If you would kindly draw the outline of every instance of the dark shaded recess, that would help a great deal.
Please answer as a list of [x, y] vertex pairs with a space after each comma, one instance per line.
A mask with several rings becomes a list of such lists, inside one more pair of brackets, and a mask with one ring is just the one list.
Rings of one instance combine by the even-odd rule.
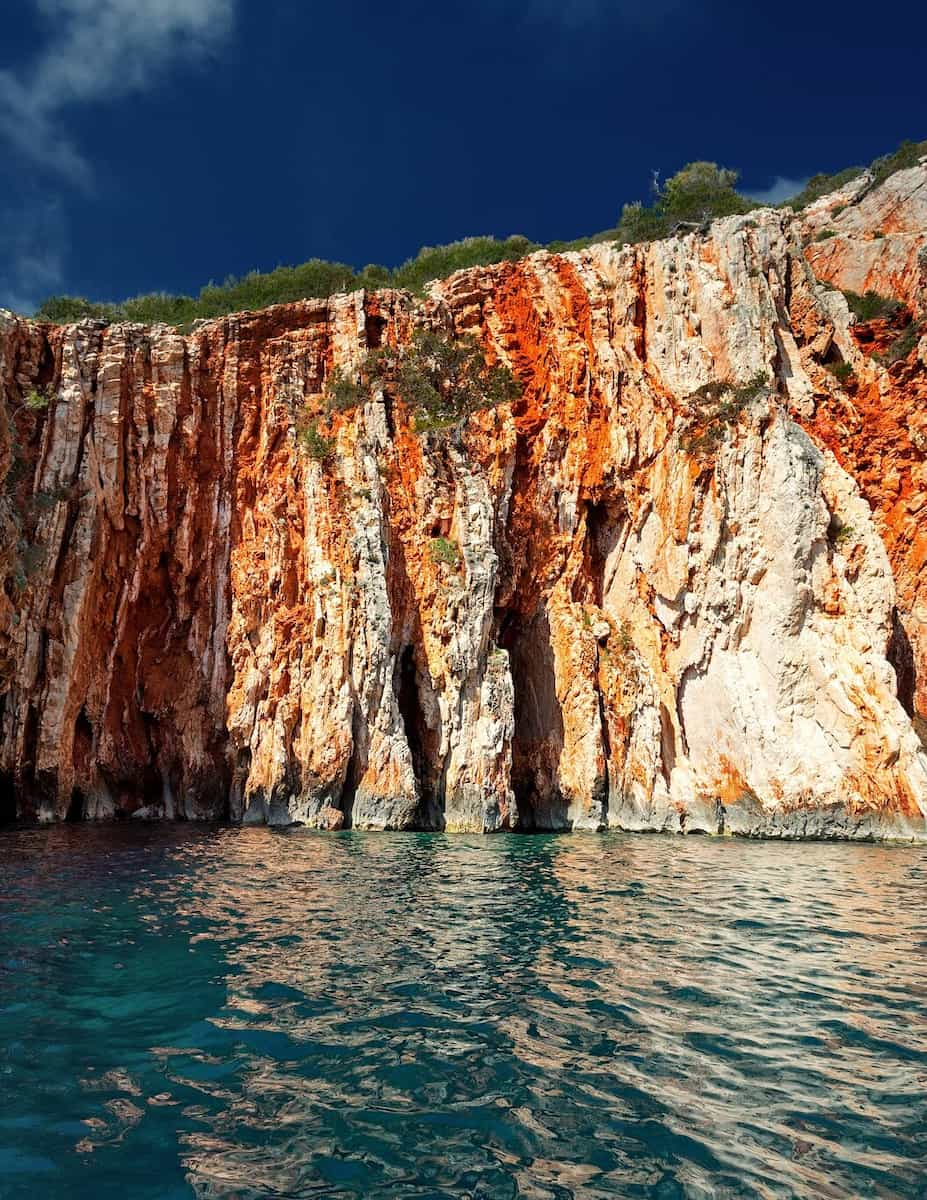
[[586, 539], [584, 547], [584, 568], [574, 581], [572, 598], [578, 602], [592, 603], [601, 608], [604, 599], [606, 562], [618, 543], [626, 517], [626, 508], [622, 498], [610, 498], [588, 503], [586, 509]]
[[366, 314], [365, 321], [366, 344], [368, 349], [378, 349], [382, 347], [383, 343], [383, 337], [387, 324], [387, 320], [383, 316]]
[[916, 689], [916, 670], [913, 650], [897, 610], [893, 608], [892, 619], [892, 630], [887, 650], [887, 656], [896, 673], [898, 698], [907, 715], [913, 718], [915, 714], [914, 700]]
[[413, 769], [417, 781], [421, 786], [426, 772], [423, 757], [425, 740], [424, 733], [425, 722], [420, 700], [417, 681], [413, 647], [409, 645], [403, 650], [399, 662], [399, 676], [398, 701], [405, 734], [411, 752]]
[[344, 783], [341, 790], [340, 798], [335, 802], [344, 814], [344, 828], [349, 829], [353, 827], [353, 812], [356, 796], [360, 769], [357, 750], [358, 740], [357, 717], [355, 712], [352, 742], [353, 748]]
[[93, 729], [85, 710], [82, 708], [76, 719], [72, 747], [72, 764], [75, 772], [79, 778], [88, 774], [91, 767], [93, 755]]
[[0, 825], [14, 823], [17, 818], [16, 792], [14, 786], [12, 772], [0, 772]]
[[546, 613], [541, 609], [526, 621], [513, 610], [497, 610], [497, 644], [509, 652], [514, 692], [515, 727], [512, 746], [512, 782], [520, 828], [527, 830], [564, 828], [567, 823], [565, 800], [553, 783], [562, 749], [564, 732], [561, 710], [556, 694], [553, 650], [550, 643], [550, 630]]
[[142, 806], [158, 805], [162, 802], [164, 791], [162, 775], [158, 767], [161, 758], [162, 742], [161, 730], [159, 718], [153, 713], [140, 709], [139, 714], [149, 748], [148, 760], [143, 769], [139, 781]]
[[[177, 806], [177, 817], [183, 819], [196, 808], [208, 813], [208, 819], [224, 821], [230, 819], [231, 805], [231, 771], [226, 752], [226, 736], [224, 731], [209, 741], [206, 752], [212, 765], [201, 769], [193, 779], [183, 782], [179, 764], [175, 763], [168, 776]], [[158, 801], [163, 800], [163, 780], [159, 774], [157, 792]]]
[[421, 798], [421, 821], [425, 828], [443, 827], [443, 819], [435, 778], [435, 760], [437, 749], [434, 736], [428, 725], [421, 697], [420, 684], [413, 645], [408, 645], [402, 651], [397, 666], [396, 695], [404, 731], [410, 751], [413, 769]]
[[78, 788], [74, 788], [71, 795], [65, 819], [67, 823], [78, 823], [84, 820], [85, 812], [84, 806], [85, 800], [83, 793]]
[[29, 704], [27, 711], [24, 729], [21, 769], [21, 782], [27, 786], [34, 784], [39, 722], [38, 712], [35, 705]]
[[665, 704], [661, 702], [659, 711], [661, 731], [661, 755], [660, 768], [666, 787], [670, 786], [671, 773], [675, 766], [676, 760], [676, 746], [674, 730], [670, 714]]
[[835, 342], [832, 342], [827, 352], [821, 359], [822, 364], [827, 365], [844, 365], [846, 361], [838, 346]]
[[[228, 799], [229, 815], [235, 806], [242, 816], [247, 806], [245, 802], [244, 790], [250, 769], [252, 756], [250, 748], [245, 745], [236, 749], [234, 767], [229, 786]], [[172, 788], [175, 782], [172, 780]], [[252, 796], [249, 801], [256, 797]]]

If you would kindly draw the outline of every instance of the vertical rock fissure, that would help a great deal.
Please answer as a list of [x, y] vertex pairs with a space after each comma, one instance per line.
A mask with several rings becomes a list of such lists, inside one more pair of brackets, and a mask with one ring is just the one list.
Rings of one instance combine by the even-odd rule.
[[515, 724], [512, 742], [512, 784], [520, 830], [565, 828], [566, 824], [566, 801], [560, 792], [557, 767], [564, 742], [563, 718], [556, 690], [553, 652], [550, 641], [550, 629], [546, 612], [540, 608], [527, 622], [515, 611], [498, 612], [497, 644], [508, 651], [513, 685]]
[[420, 821], [427, 827], [433, 827], [436, 798], [431, 779], [434, 763], [430, 761], [428, 752], [429, 732], [420, 693], [414, 647], [410, 644], [404, 647], [397, 660], [396, 695], [404, 733], [410, 752], [412, 768], [420, 795]]
[[65, 818], [66, 823], [79, 823], [83, 821], [85, 816], [85, 798], [83, 793], [80, 789], [75, 787], [72, 791]]
[[916, 674], [915, 660], [912, 647], [897, 608], [892, 609], [892, 629], [886, 655], [896, 673], [898, 699], [908, 716], [913, 718], [915, 714]]

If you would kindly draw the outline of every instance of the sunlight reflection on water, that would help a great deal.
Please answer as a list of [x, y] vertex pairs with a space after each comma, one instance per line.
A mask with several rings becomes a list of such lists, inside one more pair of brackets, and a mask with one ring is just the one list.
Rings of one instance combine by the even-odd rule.
[[0, 834], [0, 1020], [0, 1196], [267, 1197], [652, 1197], [923, 1196], [927, 1150], [927, 920], [923, 904], [927, 854], [919, 848], [584, 835], [552, 837], [273, 833], [266, 830], [110, 827]]

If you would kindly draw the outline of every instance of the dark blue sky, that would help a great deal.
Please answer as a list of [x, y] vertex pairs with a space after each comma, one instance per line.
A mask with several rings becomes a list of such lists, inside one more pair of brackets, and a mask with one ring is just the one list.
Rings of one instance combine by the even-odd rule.
[[902, 1], [882, 10], [870, 3], [703, 3], [578, 0], [474, 0], [470, 3], [337, 0], [5, 0], [0, 58], [0, 302], [26, 307], [54, 290], [112, 299], [148, 290], [194, 291], [211, 279], [318, 257], [393, 265], [427, 245], [475, 233], [522, 233], [538, 241], [579, 236], [614, 224], [623, 201], [645, 197], [653, 168], [667, 176], [689, 159], [706, 158], [740, 168], [746, 191], [869, 160], [905, 138], [927, 138], [927, 88], [924, 83], [927, 6]]

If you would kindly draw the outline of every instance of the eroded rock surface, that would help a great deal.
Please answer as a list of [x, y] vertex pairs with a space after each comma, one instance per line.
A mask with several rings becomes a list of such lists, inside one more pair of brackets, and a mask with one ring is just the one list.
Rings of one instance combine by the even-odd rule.
[[[433, 286], [425, 301], [391, 291], [294, 304], [211, 322], [184, 336], [169, 328], [89, 323], [58, 329], [7, 316], [0, 322], [0, 376], [7, 422], [0, 430], [4, 591], [0, 606], [0, 810], [27, 818], [216, 817], [327, 828], [636, 829], [798, 836], [926, 836], [927, 751], [919, 733], [927, 716], [927, 345], [886, 368], [871, 351], [884, 330], [855, 328], [839, 287], [895, 294], [915, 316], [923, 311], [926, 167], [900, 173], [836, 214], [826, 201], [801, 218], [772, 210], [717, 221], [708, 232], [621, 250], [607, 245], [462, 272]], [[331, 417], [337, 453], [320, 463], [300, 448], [296, 425], [304, 407], [321, 412], [325, 375], [383, 344], [404, 343], [422, 323], [478, 336], [488, 358], [508, 364], [524, 388], [514, 405], [481, 411], [457, 431], [416, 435], [405, 407], [376, 393], [363, 407]], [[739, 411], [718, 415], [693, 396], [712, 380], [752, 386]], [[26, 403], [33, 390], [50, 398], [45, 410]], [[823, 221], [841, 234], [814, 242]], [[434, 554], [436, 538], [457, 554]]]

